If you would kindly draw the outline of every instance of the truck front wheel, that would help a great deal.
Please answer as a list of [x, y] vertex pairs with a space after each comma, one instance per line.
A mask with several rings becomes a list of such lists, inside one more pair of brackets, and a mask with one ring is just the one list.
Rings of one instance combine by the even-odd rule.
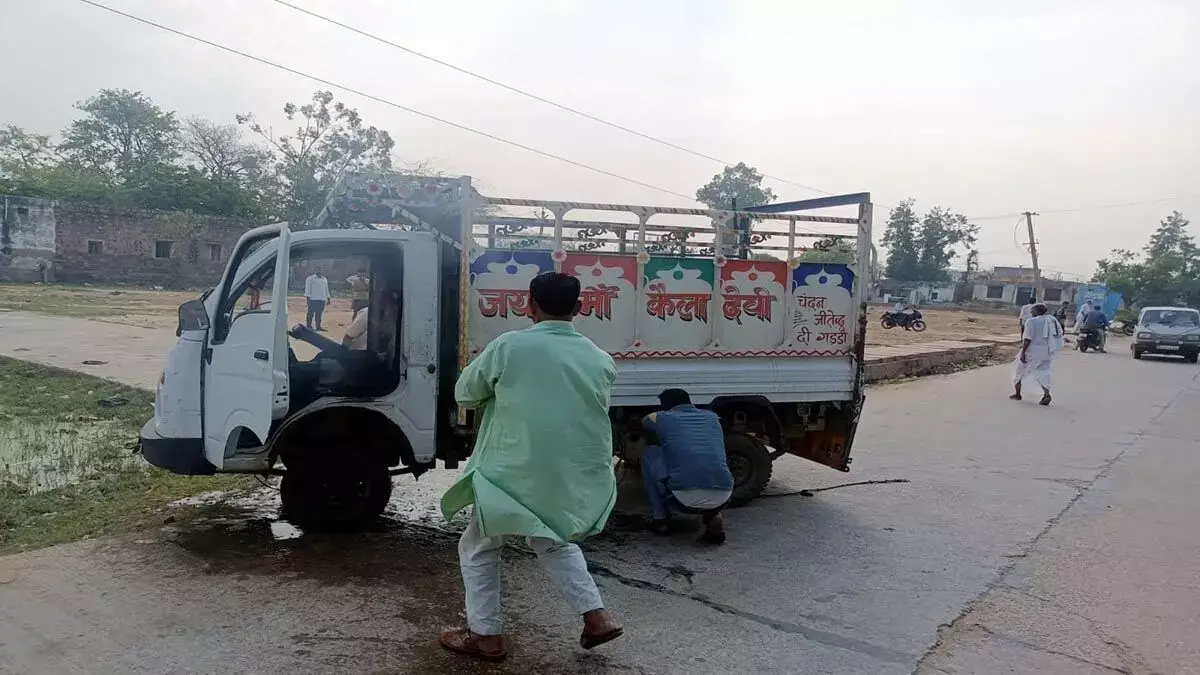
[[743, 434], [733, 433], [724, 436], [728, 467], [734, 479], [734, 488], [729, 502], [730, 506], [743, 506], [762, 493], [771, 478], [773, 465], [768, 448], [754, 437]]
[[387, 466], [382, 463], [363, 460], [340, 467], [302, 465], [296, 468], [289, 467], [281, 482], [280, 489], [283, 516], [297, 527], [318, 531], [352, 531], [366, 525], [382, 514], [390, 498], [393, 484]]

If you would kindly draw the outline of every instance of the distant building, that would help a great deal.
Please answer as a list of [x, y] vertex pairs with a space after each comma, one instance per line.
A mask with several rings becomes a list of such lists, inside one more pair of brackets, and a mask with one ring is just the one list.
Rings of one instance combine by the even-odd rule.
[[898, 301], [905, 301], [915, 305], [925, 305], [961, 302], [966, 299], [967, 286], [958, 281], [932, 281], [926, 282], [900, 281], [889, 279], [883, 279], [876, 286], [872, 295], [874, 301], [892, 303]]
[[239, 219], [179, 212], [131, 209], [84, 202], [58, 201], [24, 197], [0, 196], [3, 212], [0, 221], [0, 281], [53, 282], [109, 284], [113, 283], [174, 288], [192, 288], [211, 285], [222, 273], [227, 260], [240, 236], [256, 223]]
[[[989, 272], [981, 272], [974, 277], [971, 297], [973, 301], [1004, 305], [1020, 306], [1028, 303], [1035, 291], [1035, 281], [1032, 269], [1023, 267], [995, 267]], [[1074, 304], [1076, 290], [1081, 284], [1043, 275], [1042, 282], [1045, 297], [1037, 299], [1047, 303], [1060, 303], [1064, 300]]]

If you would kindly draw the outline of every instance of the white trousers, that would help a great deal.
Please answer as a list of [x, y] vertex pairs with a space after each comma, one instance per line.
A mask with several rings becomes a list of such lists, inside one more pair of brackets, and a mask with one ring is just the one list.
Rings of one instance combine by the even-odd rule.
[[1018, 357], [1014, 362], [1013, 380], [1014, 384], [1022, 382], [1027, 377], [1032, 376], [1039, 386], [1047, 390], [1051, 389], [1051, 374], [1052, 360], [1048, 358], [1037, 361], [1030, 359], [1023, 364]]
[[[460, 565], [465, 589], [465, 603], [469, 630], [478, 635], [503, 635], [500, 574], [501, 554], [505, 541], [505, 537], [484, 537], [481, 532], [473, 515], [459, 542]], [[565, 596], [573, 612], [578, 615], [594, 610], [603, 609], [603, 603], [594, 580], [589, 572], [581, 550], [576, 544], [559, 544], [547, 538], [527, 537], [526, 541], [537, 556], [546, 573]]]

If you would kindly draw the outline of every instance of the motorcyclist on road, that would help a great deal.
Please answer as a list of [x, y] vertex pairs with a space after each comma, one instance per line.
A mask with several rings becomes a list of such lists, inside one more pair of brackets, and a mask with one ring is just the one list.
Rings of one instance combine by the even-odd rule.
[[1094, 332], [1098, 333], [1098, 340], [1099, 344], [1098, 351], [1103, 352], [1105, 351], [1106, 336], [1103, 330], [1108, 327], [1109, 321], [1100, 307], [1092, 307], [1084, 316], [1078, 330], [1081, 340], [1084, 339], [1084, 333], [1089, 332]]

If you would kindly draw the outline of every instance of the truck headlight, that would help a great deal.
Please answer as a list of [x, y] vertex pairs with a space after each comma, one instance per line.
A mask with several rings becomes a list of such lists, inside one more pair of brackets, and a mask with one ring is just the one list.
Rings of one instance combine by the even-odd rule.
[[1137, 339], [1152, 339], [1152, 334], [1148, 332], [1139, 332], [1137, 335]]
[[1186, 341], [1200, 341], [1200, 334], [1193, 334], [1189, 335], [1186, 335], [1182, 338]]

